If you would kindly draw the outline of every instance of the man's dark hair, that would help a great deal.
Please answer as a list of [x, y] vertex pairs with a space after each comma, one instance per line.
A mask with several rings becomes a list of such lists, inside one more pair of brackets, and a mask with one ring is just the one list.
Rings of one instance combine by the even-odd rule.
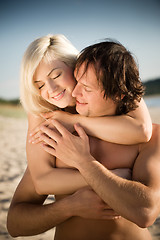
[[108, 97], [112, 99], [113, 101], [117, 103], [117, 109], [116, 114], [118, 115], [127, 113], [137, 108], [137, 103], [141, 100], [144, 90], [142, 83], [139, 76], [139, 71], [136, 63], [132, 55], [123, 45], [118, 42], [106, 39], [107, 40], [90, 46], [81, 51], [76, 64], [75, 68], [77, 72], [83, 63], [85, 64], [85, 69], [84, 74], [87, 70], [89, 65], [92, 64], [95, 70], [98, 82], [102, 84], [104, 92], [104, 96], [107, 100]]

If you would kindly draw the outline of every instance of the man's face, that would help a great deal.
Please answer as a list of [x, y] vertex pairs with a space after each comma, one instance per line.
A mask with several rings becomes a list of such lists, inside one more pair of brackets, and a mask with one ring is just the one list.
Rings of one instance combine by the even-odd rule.
[[85, 66], [83, 63], [79, 70], [77, 74], [76, 68], [74, 74], [77, 81], [77, 84], [72, 93], [72, 96], [76, 98], [76, 109], [77, 111], [80, 115], [93, 117], [95, 116], [114, 115], [116, 110], [116, 104], [109, 98], [104, 98], [104, 91], [101, 84], [99, 83], [98, 83], [94, 67], [90, 64], [85, 74], [83, 74], [84, 72]]

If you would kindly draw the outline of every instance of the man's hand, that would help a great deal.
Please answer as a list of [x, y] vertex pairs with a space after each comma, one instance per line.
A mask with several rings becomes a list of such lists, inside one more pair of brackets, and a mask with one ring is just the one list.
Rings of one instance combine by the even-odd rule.
[[41, 135], [41, 140], [45, 142], [46, 143], [42, 145], [44, 149], [44, 150], [58, 158], [66, 164], [70, 166], [74, 166], [76, 168], [77, 164], [81, 162], [82, 159], [91, 156], [90, 153], [89, 141], [88, 137], [84, 131], [82, 127], [80, 127], [78, 123], [74, 125], [75, 129], [78, 134], [78, 136], [76, 136], [72, 134], [61, 124], [58, 121], [54, 120], [50, 120], [54, 128], [55, 127], [56, 131], [55, 131], [49, 127], [45, 126], [41, 126], [40, 130], [45, 133]]
[[72, 214], [73, 216], [77, 216], [88, 219], [106, 219], [111, 220], [120, 218], [120, 216], [113, 211], [107, 204], [103, 202], [100, 198], [91, 188], [87, 187], [83, 188], [82, 188], [70, 196], [72, 204], [72, 210], [71, 208]]

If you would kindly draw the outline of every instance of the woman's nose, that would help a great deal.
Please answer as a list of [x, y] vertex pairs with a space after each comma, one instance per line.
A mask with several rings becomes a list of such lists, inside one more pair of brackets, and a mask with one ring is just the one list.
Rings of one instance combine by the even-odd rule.
[[53, 80], [51, 79], [47, 79], [46, 84], [48, 92], [51, 93], [57, 90], [57, 86]]

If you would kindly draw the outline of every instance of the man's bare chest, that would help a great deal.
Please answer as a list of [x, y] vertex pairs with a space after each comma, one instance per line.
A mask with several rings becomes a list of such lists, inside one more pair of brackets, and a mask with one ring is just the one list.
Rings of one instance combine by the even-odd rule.
[[100, 140], [96, 138], [92, 137], [90, 137], [90, 150], [93, 157], [100, 162], [109, 169], [122, 168], [132, 168], [135, 160], [138, 154], [138, 145], [131, 145], [133, 146], [128, 145], [124, 145], [116, 144]]

